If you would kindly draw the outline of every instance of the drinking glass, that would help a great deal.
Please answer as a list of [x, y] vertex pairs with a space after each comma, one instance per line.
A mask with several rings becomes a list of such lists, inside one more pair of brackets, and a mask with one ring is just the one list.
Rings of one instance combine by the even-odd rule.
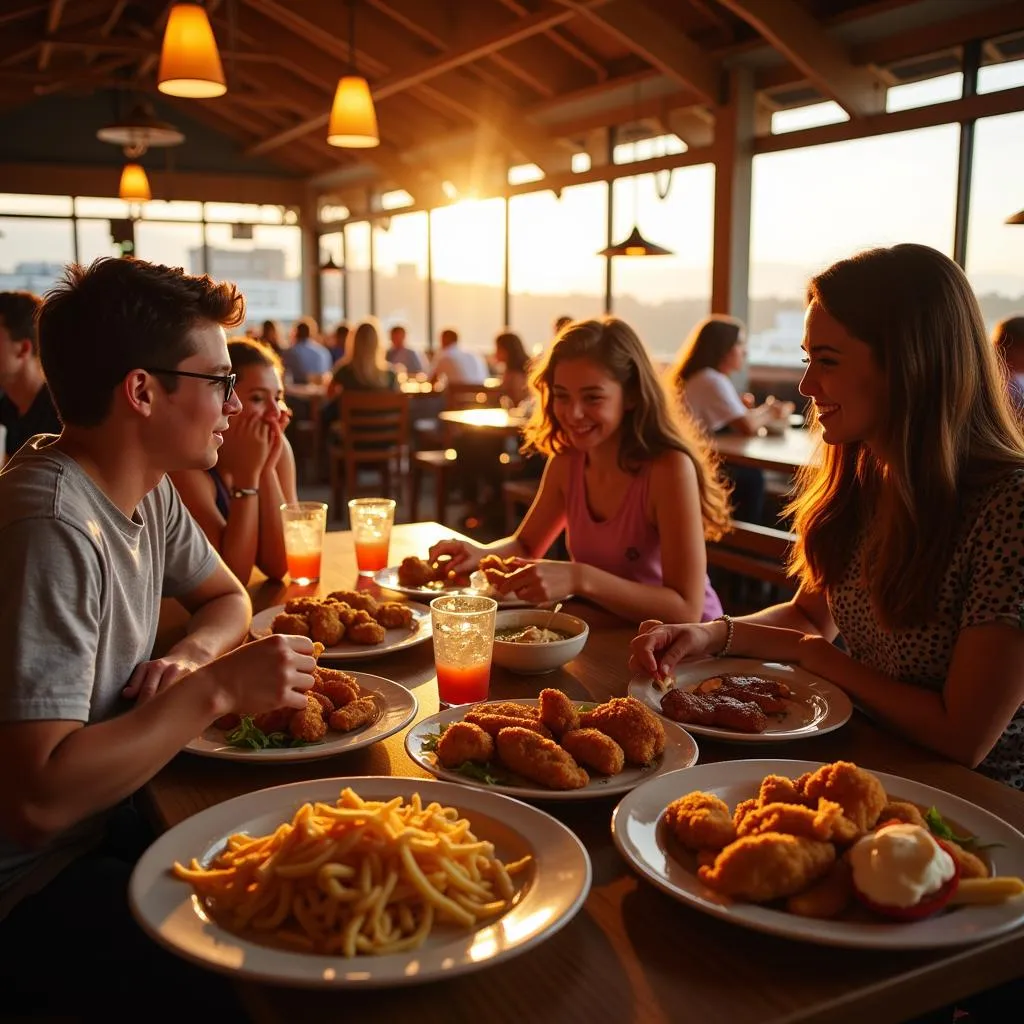
[[437, 597], [430, 603], [439, 701], [444, 706], [462, 705], [485, 700], [488, 695], [497, 603], [493, 598], [461, 595]]
[[351, 528], [353, 533], [358, 571], [360, 575], [369, 575], [388, 566], [390, 535], [395, 513], [396, 502], [389, 498], [362, 498], [349, 500], [348, 504]]
[[316, 502], [283, 503], [280, 507], [288, 570], [292, 582], [303, 586], [320, 580], [323, 542], [326, 525], [327, 504]]

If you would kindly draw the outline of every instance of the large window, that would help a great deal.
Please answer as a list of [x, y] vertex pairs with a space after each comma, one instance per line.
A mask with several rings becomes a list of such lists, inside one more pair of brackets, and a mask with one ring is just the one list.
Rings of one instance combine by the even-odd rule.
[[[345, 318], [344, 299], [345, 277], [344, 270], [320, 270], [321, 302], [320, 319], [325, 331], [329, 331]], [[343, 232], [337, 231], [321, 235], [319, 241], [319, 259], [321, 268], [329, 259], [338, 268], [344, 268], [344, 253]]]
[[54, 286], [62, 276], [64, 264], [73, 260], [74, 246], [72, 223], [69, 219], [52, 219], [21, 217], [0, 217], [0, 290], [25, 290], [41, 295]]
[[432, 211], [431, 241], [432, 245], [435, 332], [449, 326], [458, 330], [463, 347], [488, 355], [493, 350], [493, 339], [503, 324], [504, 232], [504, 199], [466, 200]]
[[370, 225], [364, 222], [348, 225], [345, 229], [345, 267], [348, 307], [345, 311], [345, 318], [351, 326], [370, 315]]
[[967, 272], [977, 294], [988, 326], [1007, 316], [1024, 313], [1024, 225], [1005, 225], [1006, 218], [1024, 208], [1024, 188], [1021, 183], [1024, 164], [1024, 111], [979, 120], [976, 126], [967, 257]]
[[393, 325], [400, 324], [407, 328], [407, 345], [420, 350], [425, 350], [427, 325], [427, 215], [424, 211], [394, 216], [382, 224], [375, 224], [374, 255], [377, 311], [385, 331]]
[[945, 125], [916, 131], [756, 156], [753, 171], [750, 294], [750, 361], [755, 364], [796, 365], [799, 358], [804, 291], [808, 277], [836, 260], [873, 246], [910, 242], [924, 243], [951, 255], [953, 245], [959, 126]]
[[140, 258], [154, 263], [183, 268], [187, 273], [201, 273], [202, 261], [203, 227], [201, 223], [169, 223], [140, 220], [135, 225], [135, 254]]
[[553, 321], [561, 315], [582, 318], [599, 315], [604, 311], [605, 259], [596, 254], [606, 246], [606, 229], [608, 185], [602, 182], [585, 184], [563, 189], [560, 198], [550, 191], [531, 193], [513, 197], [510, 201], [510, 264], [509, 268], [510, 325], [523, 339], [528, 352], [538, 352], [552, 337]]
[[709, 313], [713, 240], [714, 168], [710, 164], [671, 171], [617, 180], [614, 184], [614, 241], [621, 242], [636, 224], [646, 239], [672, 251], [673, 255], [641, 258], [614, 257], [612, 282], [613, 312], [633, 325], [656, 361], [670, 362], [693, 323]]

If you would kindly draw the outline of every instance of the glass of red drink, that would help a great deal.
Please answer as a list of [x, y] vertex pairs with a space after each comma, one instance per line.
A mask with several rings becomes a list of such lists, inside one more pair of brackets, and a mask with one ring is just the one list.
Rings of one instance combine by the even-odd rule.
[[394, 500], [387, 498], [361, 498], [348, 501], [350, 521], [355, 547], [357, 566], [360, 575], [370, 575], [388, 566], [389, 543], [396, 505]]
[[324, 536], [326, 525], [327, 504], [318, 502], [283, 503], [280, 508], [282, 518], [283, 532], [289, 576], [292, 582], [303, 586], [320, 581], [321, 563]]
[[430, 603], [439, 700], [445, 706], [468, 704], [485, 700], [488, 694], [497, 602], [487, 597], [460, 595], [437, 597]]

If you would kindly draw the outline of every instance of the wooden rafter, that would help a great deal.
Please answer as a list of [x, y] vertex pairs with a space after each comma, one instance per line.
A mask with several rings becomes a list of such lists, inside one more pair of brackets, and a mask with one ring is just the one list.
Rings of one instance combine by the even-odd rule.
[[[56, 32], [59, 26], [66, 0], [50, 0], [46, 21], [46, 33], [51, 34]], [[48, 66], [52, 53], [52, 46], [45, 42], [39, 47], [37, 67], [42, 71]]]
[[877, 78], [867, 69], [854, 64], [845, 46], [832, 37], [808, 11], [792, 0], [719, 0], [722, 4], [751, 25], [776, 49], [805, 74], [823, 93], [836, 101], [853, 117], [862, 117], [885, 110], [885, 90]]

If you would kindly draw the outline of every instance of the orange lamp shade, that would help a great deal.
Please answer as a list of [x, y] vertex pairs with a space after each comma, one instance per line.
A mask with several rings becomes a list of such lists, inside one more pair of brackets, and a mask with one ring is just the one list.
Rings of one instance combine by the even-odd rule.
[[334, 146], [352, 148], [369, 148], [379, 145], [378, 125], [372, 98], [366, 79], [360, 76], [348, 75], [339, 79], [329, 119], [327, 142]]
[[183, 2], [174, 4], [170, 12], [163, 40], [158, 78], [158, 89], [165, 94], [187, 98], [213, 98], [226, 93], [225, 77], [213, 32], [205, 10], [196, 4]]
[[136, 163], [128, 163], [124, 165], [120, 182], [119, 196], [123, 201], [146, 202], [152, 200], [151, 191], [147, 176], [143, 167]]

